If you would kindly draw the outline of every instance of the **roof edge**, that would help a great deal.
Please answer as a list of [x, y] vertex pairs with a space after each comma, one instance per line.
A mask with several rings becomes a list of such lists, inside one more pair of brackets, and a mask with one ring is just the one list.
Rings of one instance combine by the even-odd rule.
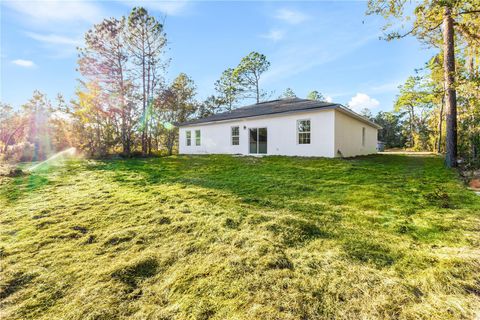
[[377, 129], [384, 129], [381, 126], [369, 119], [346, 107], [342, 105], [338, 105], [337, 109], [357, 119], [358, 120], [368, 124], [376, 128]]
[[[293, 113], [306, 111], [320, 109], [327, 109], [325, 110], [333, 109], [342, 105], [335, 103], [331, 103], [326, 105], [320, 106], [308, 107], [300, 109], [292, 110], [288, 110], [269, 113], [262, 114], [258, 115], [242, 116], [234, 117], [227, 119], [222, 119], [200, 122], [196, 122], [197, 119], [174, 124], [178, 127], [208, 124], [218, 122], [230, 121], [234, 120], [250, 118], [257, 117], [262, 117], [272, 115]], [[246, 106], [249, 107], [251, 106]]]
[[253, 118], [258, 117], [263, 117], [271, 115], [284, 114], [294, 113], [320, 109], [323, 110], [334, 110], [336, 109], [344, 113], [377, 129], [382, 129], [384, 128], [367, 118], [344, 106], [336, 103], [332, 103], [332, 104], [325, 106], [314, 107], [295, 110], [282, 111], [273, 113], [269, 113], [260, 115], [242, 116], [226, 119], [213, 120], [199, 123], [192, 121], [188, 121], [180, 123], [174, 124], [178, 127], [197, 126], [206, 125], [214, 123], [225, 122], [229, 122], [241, 119]]

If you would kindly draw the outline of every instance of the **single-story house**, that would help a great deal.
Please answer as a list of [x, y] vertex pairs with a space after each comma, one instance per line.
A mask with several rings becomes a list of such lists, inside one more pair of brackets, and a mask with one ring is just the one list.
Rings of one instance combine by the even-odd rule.
[[381, 127], [368, 119], [339, 104], [296, 98], [290, 98], [269, 101], [243, 107], [227, 112], [216, 114], [203, 118], [179, 123], [179, 154], [227, 154], [260, 155], [313, 156], [328, 157], [349, 157], [377, 153], [377, 132]]

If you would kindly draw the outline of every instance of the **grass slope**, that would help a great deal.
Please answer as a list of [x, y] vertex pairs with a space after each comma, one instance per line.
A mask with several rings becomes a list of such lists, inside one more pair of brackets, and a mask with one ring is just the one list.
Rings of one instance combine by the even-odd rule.
[[76, 160], [23, 177], [5, 178], [0, 182], [0, 317], [4, 319], [381, 319], [445, 319], [474, 318], [480, 307], [480, 265], [479, 260], [480, 198], [462, 186], [454, 172], [443, 169], [441, 158], [378, 155], [350, 160], [275, 157], [255, 158], [248, 157], [208, 156], [102, 161]]

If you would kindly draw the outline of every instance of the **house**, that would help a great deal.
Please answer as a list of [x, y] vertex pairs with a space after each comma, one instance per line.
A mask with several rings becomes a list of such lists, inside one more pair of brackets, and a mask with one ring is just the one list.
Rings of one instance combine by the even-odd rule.
[[341, 105], [336, 103], [323, 102], [297, 98], [275, 100], [238, 108], [232, 111], [213, 115], [204, 118], [189, 121], [178, 124], [179, 128], [179, 154], [227, 154], [260, 155], [315, 156], [326, 157], [351, 157], [376, 153], [377, 143], [377, 132], [381, 127], [368, 119]]

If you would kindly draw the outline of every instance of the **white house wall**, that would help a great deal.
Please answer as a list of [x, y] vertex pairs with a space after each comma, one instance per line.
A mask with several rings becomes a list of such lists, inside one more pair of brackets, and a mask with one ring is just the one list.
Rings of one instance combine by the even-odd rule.
[[[375, 128], [340, 111], [335, 110], [335, 148], [336, 156], [340, 156], [347, 157], [351, 157], [361, 155], [366, 155], [376, 153], [377, 143], [377, 138], [378, 130]], [[365, 128], [365, 144], [362, 146], [362, 128]]]
[[[267, 155], [312, 156], [335, 157], [335, 151], [334, 138], [335, 110], [318, 110], [314, 112], [297, 112], [290, 114], [281, 114], [227, 121], [207, 123], [181, 127], [179, 131], [179, 153], [184, 154], [249, 154], [249, 128], [261, 128], [266, 127], [268, 132], [267, 141]], [[307, 120], [311, 120], [311, 144], [298, 144], [297, 133], [297, 120]], [[231, 142], [231, 126], [240, 126], [240, 145], [234, 147]], [[201, 146], [195, 146], [195, 130], [201, 130]], [[189, 129], [191, 133], [191, 146], [186, 146], [186, 133]]]

